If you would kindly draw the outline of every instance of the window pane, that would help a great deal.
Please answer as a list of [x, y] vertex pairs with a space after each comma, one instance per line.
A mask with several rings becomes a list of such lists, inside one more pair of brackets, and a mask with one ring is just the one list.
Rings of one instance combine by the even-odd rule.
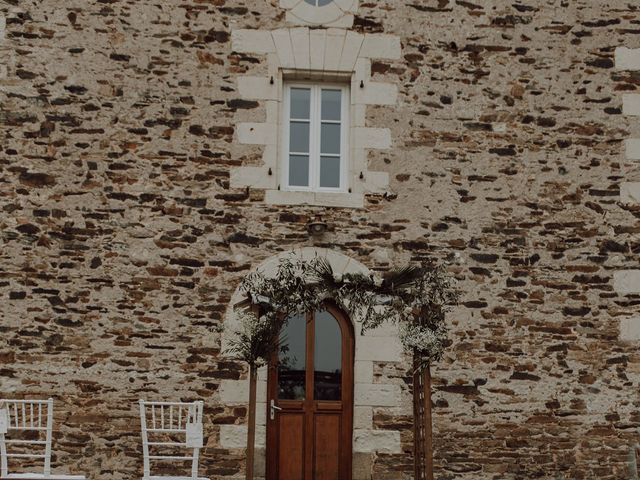
[[323, 123], [321, 126], [321, 154], [340, 154], [341, 138], [341, 124], [327, 124]]
[[306, 320], [304, 315], [297, 315], [289, 318], [287, 325], [284, 328], [280, 337], [280, 342], [278, 372], [278, 399], [284, 399], [296, 400], [305, 398], [306, 347]]
[[310, 89], [295, 88], [291, 88], [290, 92], [290, 102], [291, 106], [290, 111], [290, 118], [297, 119], [310, 119]]
[[341, 120], [341, 104], [342, 92], [339, 90], [322, 90], [322, 120], [332, 120], [337, 121]]
[[332, 316], [328, 311], [316, 312], [315, 321], [314, 371], [314, 400], [341, 400], [342, 369], [342, 341], [340, 327], [336, 318]]
[[290, 155], [289, 160], [289, 186], [302, 186], [306, 187], [309, 186], [309, 157], [306, 155]]
[[340, 157], [321, 157], [320, 174], [320, 187], [327, 188], [340, 188]]
[[333, 1], [334, 0], [317, 0], [318, 7], [319, 6], [323, 6], [327, 5]]
[[309, 136], [310, 124], [306, 122], [290, 122], [290, 152], [303, 153], [309, 153]]

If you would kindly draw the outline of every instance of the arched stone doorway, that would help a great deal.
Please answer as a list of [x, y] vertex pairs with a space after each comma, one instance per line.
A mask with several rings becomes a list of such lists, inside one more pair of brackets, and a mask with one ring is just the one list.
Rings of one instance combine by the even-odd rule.
[[[383, 365], [399, 365], [406, 360], [399, 340], [396, 326], [387, 324], [363, 335], [358, 318], [351, 318], [354, 345], [351, 448], [352, 452], [352, 480], [371, 479], [371, 466], [376, 453], [402, 453], [400, 432], [389, 428], [379, 429], [374, 424], [374, 413], [395, 412], [406, 408], [410, 413], [411, 399], [408, 391], [404, 391], [397, 381], [391, 381], [384, 374], [374, 375], [374, 370]], [[369, 269], [360, 262], [334, 250], [308, 247], [281, 253], [269, 258], [255, 268], [267, 274], [274, 274], [281, 259], [296, 255], [308, 261], [319, 256], [329, 261], [335, 273], [370, 273]], [[268, 383], [268, 369], [265, 367], [259, 370], [257, 396], [256, 466], [256, 478], [266, 478], [267, 426], [270, 414]], [[248, 380], [224, 380], [220, 385], [219, 400], [221, 404], [244, 406], [248, 405]], [[221, 425], [219, 443], [222, 448], [240, 452], [245, 448], [247, 431], [245, 424], [239, 424]], [[222, 351], [226, 350], [230, 339], [240, 326], [233, 306], [245, 299], [240, 292], [236, 290], [227, 310], [222, 338]]]

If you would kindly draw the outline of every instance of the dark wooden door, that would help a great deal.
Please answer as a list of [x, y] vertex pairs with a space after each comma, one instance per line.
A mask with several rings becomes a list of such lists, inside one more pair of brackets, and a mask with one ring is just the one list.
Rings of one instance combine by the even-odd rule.
[[351, 322], [343, 313], [332, 305], [327, 305], [326, 310], [314, 312], [290, 318], [281, 335], [280, 353], [272, 362], [269, 369], [267, 409], [267, 480], [351, 480], [351, 468], [353, 408], [353, 370], [354, 340]]

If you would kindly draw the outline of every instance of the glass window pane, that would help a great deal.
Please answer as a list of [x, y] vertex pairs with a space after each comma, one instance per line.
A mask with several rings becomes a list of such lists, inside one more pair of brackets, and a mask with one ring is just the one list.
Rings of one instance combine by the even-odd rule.
[[337, 121], [341, 120], [341, 106], [342, 92], [339, 90], [326, 90], [322, 89], [322, 109], [321, 116], [322, 120], [332, 120]]
[[284, 328], [280, 337], [280, 341], [278, 371], [278, 399], [300, 400], [305, 398], [306, 358], [306, 319], [304, 315], [297, 315], [290, 318]]
[[298, 88], [291, 88], [290, 93], [290, 118], [297, 119], [310, 119], [310, 89]]
[[302, 186], [306, 187], [309, 186], [309, 156], [305, 155], [290, 155], [289, 160], [289, 186]]
[[306, 122], [290, 122], [290, 152], [303, 153], [309, 153], [309, 138], [310, 124]]
[[321, 126], [321, 154], [340, 154], [341, 138], [341, 124], [327, 124], [323, 123]]
[[336, 318], [332, 316], [328, 311], [316, 312], [315, 321], [314, 367], [314, 400], [341, 400], [342, 373], [342, 340], [340, 327]]
[[318, 0], [318, 6], [323, 6], [327, 5], [333, 1], [334, 0]]
[[340, 166], [341, 162], [339, 157], [321, 157], [320, 174], [320, 187], [327, 188], [340, 188]]

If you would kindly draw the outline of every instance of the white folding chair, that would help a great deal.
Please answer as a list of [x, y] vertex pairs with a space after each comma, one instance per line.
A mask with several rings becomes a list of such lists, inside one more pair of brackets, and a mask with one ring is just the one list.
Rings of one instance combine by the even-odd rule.
[[[200, 450], [203, 446], [203, 431], [202, 427], [203, 409], [203, 401], [196, 401], [191, 403], [177, 402], [148, 402], [140, 399], [140, 411], [144, 469], [143, 480], [209, 480], [204, 477], [198, 477], [198, 463]], [[191, 461], [191, 474], [186, 476], [166, 476], [150, 475], [150, 461], [175, 461], [184, 462]], [[185, 452], [185, 450], [190, 451], [191, 455], [166, 454], [169, 450]], [[150, 448], [154, 448], [154, 454], [150, 455]]]
[[[53, 418], [53, 399], [43, 400], [18, 400], [0, 399], [0, 478], [5, 479], [37, 479], [60, 480], [85, 480], [83, 475], [63, 475], [51, 473], [51, 453]], [[9, 458], [38, 459], [43, 459], [44, 465], [42, 473], [8, 473]]]

